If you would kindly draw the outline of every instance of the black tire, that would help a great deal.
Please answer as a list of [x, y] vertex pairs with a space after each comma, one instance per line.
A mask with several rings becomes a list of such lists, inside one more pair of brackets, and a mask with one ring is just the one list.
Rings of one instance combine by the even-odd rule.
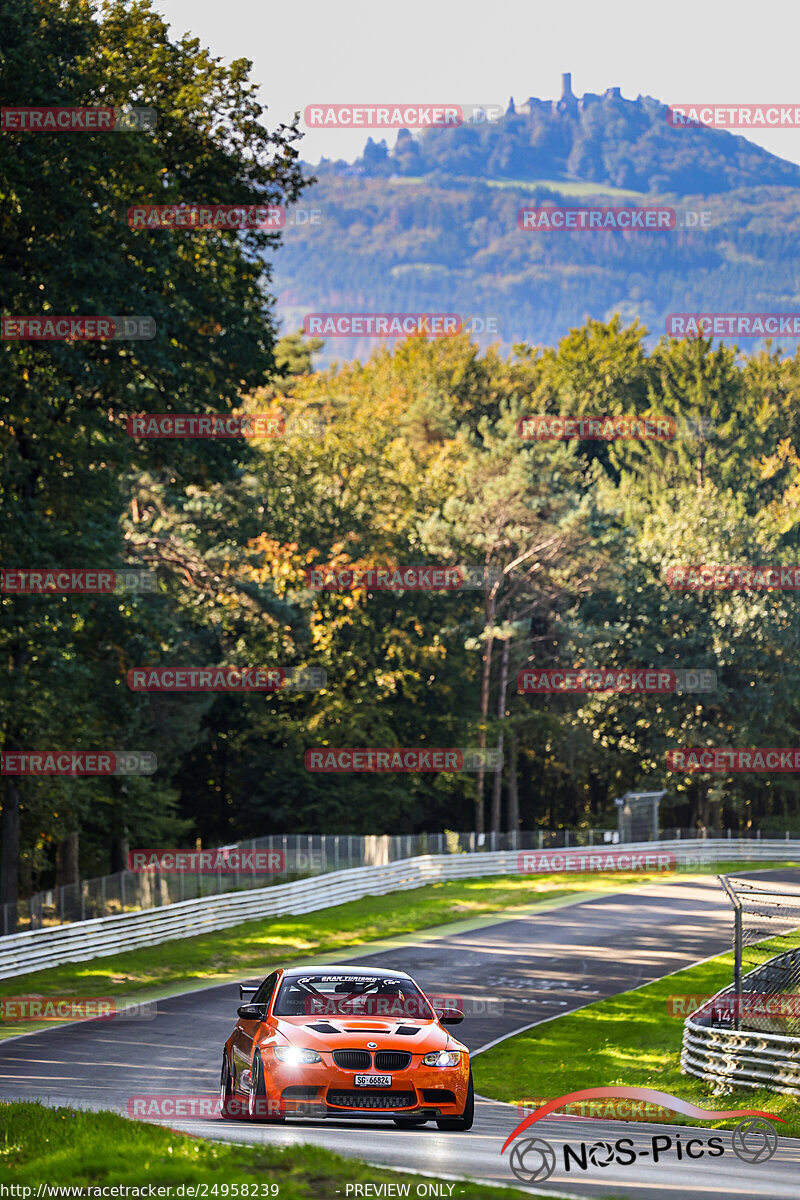
[[439, 1118], [436, 1121], [437, 1128], [442, 1131], [466, 1131], [472, 1128], [474, 1116], [474, 1093], [472, 1071], [470, 1066], [467, 1097], [462, 1116]]
[[273, 1124], [284, 1123], [286, 1117], [266, 1115], [271, 1107], [267, 1094], [260, 1052], [256, 1048], [252, 1069], [252, 1082], [248, 1107], [248, 1115], [250, 1120]]
[[395, 1125], [405, 1128], [419, 1127], [427, 1123], [428, 1118], [422, 1117], [406, 1117], [398, 1116], [392, 1118]]
[[243, 1119], [247, 1114], [245, 1105], [239, 1098], [234, 1095], [232, 1078], [227, 1053], [223, 1052], [222, 1066], [220, 1080], [220, 1113], [223, 1118], [228, 1120]]

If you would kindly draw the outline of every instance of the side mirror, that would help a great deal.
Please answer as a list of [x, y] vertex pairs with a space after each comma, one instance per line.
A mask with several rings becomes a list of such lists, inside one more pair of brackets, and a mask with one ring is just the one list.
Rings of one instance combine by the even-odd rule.
[[245, 1020], [256, 1020], [260, 1021], [264, 1019], [266, 1015], [266, 1005], [258, 1004], [245, 1004], [238, 1007], [237, 1012], [239, 1017]]
[[453, 1009], [435, 1013], [441, 1025], [457, 1025], [464, 1021], [464, 1014], [462, 1010]]

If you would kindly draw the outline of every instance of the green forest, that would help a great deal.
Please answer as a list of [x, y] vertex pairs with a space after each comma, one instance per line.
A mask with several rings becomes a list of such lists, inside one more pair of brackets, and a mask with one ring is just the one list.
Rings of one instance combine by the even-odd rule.
[[[59, 846], [78, 833], [82, 877], [122, 869], [126, 846], [216, 845], [272, 832], [357, 833], [613, 826], [613, 798], [628, 788], [666, 788], [665, 824], [799, 829], [798, 784], [792, 775], [668, 774], [666, 751], [681, 746], [792, 746], [800, 714], [798, 598], [792, 591], [675, 591], [665, 573], [679, 563], [795, 564], [800, 540], [800, 355], [776, 344], [750, 355], [706, 340], [667, 340], [628, 313], [580, 321], [558, 343], [482, 349], [464, 337], [402, 341], [356, 361], [314, 370], [323, 346], [277, 324], [273, 273], [284, 251], [275, 232], [132, 231], [124, 218], [131, 203], [176, 203], [189, 195], [213, 204], [314, 202], [315, 186], [301, 175], [296, 125], [268, 131], [243, 59], [225, 67], [190, 38], [174, 41], [147, 4], [108, 3], [96, 19], [80, 1], [8, 0], [2, 80], [6, 103], [149, 105], [159, 114], [153, 133], [4, 135], [0, 172], [3, 305], [8, 314], [129, 314], [153, 318], [157, 336], [139, 343], [2, 341], [0, 483], [3, 567], [129, 567], [156, 572], [153, 594], [2, 596], [2, 750], [135, 749], [156, 754], [158, 771], [141, 777], [2, 777], [2, 902], [52, 882]], [[523, 667], [702, 668], [716, 672], [717, 690], [703, 695], [521, 695], [515, 683]], [[309, 747], [472, 747], [503, 747], [503, 770], [489, 774], [323, 774], [304, 768]], [[127, 672], [142, 667], [277, 667], [323, 669], [324, 687], [274, 693], [167, 694], [131, 690]], [[452, 591], [316, 591], [307, 586], [309, 567], [364, 570], [423, 564], [474, 566], [497, 581], [491, 588]], [[519, 418], [536, 413], [672, 417], [676, 436], [666, 441], [524, 441], [517, 432]], [[265, 440], [131, 437], [127, 419], [137, 413], [257, 414], [283, 413], [285, 433]]]

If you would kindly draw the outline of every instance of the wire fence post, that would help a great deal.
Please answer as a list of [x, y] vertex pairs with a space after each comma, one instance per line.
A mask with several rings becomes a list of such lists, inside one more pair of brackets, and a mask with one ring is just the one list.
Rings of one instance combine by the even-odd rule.
[[736, 1031], [740, 1031], [740, 1020], [742, 989], [742, 964], [743, 938], [742, 903], [740, 898], [730, 884], [728, 876], [719, 874], [718, 878], [734, 907], [734, 1007], [733, 1026]]

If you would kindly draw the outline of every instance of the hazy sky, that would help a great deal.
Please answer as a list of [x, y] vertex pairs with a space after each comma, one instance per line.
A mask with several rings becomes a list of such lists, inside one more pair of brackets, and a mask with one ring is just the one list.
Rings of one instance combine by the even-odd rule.
[[[407, 0], [395, 6], [381, 0], [153, 0], [171, 26], [173, 38], [189, 30], [217, 56], [251, 58], [270, 126], [313, 103], [408, 103], [505, 104], [512, 94], [518, 103], [533, 95], [549, 100], [560, 95], [562, 71], [571, 71], [576, 95], [618, 85], [627, 99], [648, 93], [665, 103], [702, 102], [800, 103], [798, 60], [800, 2], [793, 0], [672, 0], [660, 4], [649, 0], [483, 0]], [[320, 156], [354, 158], [369, 136], [394, 141], [393, 132], [330, 130], [311, 130], [300, 145], [303, 159], [316, 163]], [[800, 163], [800, 128], [750, 133], [749, 138], [782, 157]]]

